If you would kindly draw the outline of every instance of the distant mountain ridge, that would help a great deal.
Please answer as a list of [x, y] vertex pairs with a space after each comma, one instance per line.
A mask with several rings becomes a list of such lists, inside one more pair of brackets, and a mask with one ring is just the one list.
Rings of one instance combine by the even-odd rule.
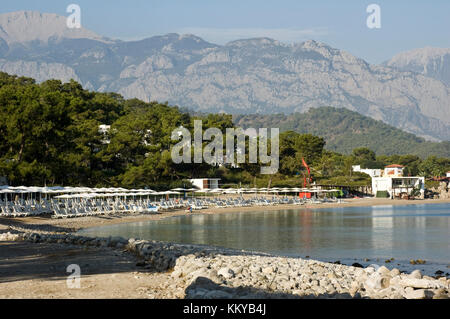
[[279, 128], [280, 132], [293, 131], [304, 134], [308, 133], [323, 137], [326, 142], [326, 149], [340, 153], [351, 154], [354, 148], [365, 147], [372, 149], [379, 155], [403, 155], [410, 154], [425, 158], [429, 156], [450, 157], [450, 141], [438, 143], [426, 141], [424, 139], [398, 129], [382, 122], [370, 118], [349, 110], [330, 107], [320, 107], [309, 110], [305, 113], [261, 115], [233, 115], [233, 121], [236, 126], [246, 128], [270, 128], [274, 127]]
[[262, 114], [304, 112], [311, 108], [327, 105], [346, 108], [432, 140], [450, 140], [450, 87], [440, 80], [415, 71], [401, 69], [396, 65], [372, 65], [346, 52], [312, 40], [290, 45], [267, 38], [237, 40], [224, 45], [213, 44], [193, 35], [169, 34], [136, 41], [118, 41], [104, 38], [84, 29], [75, 34], [64, 25], [65, 18], [52, 14], [21, 12], [0, 15], [0, 71], [32, 77], [41, 81], [55, 77], [64, 81], [74, 78], [88, 89], [102, 92], [109, 91], [117, 92], [128, 98], [136, 97], [145, 101], [163, 101], [200, 111], [224, 112], [237, 114], [256, 113]]
[[425, 47], [427, 48], [418, 49], [401, 53], [395, 56], [390, 60], [384, 63], [384, 65], [397, 68], [401, 70], [415, 72], [440, 80], [448, 86], [450, 86], [450, 48], [437, 48]]

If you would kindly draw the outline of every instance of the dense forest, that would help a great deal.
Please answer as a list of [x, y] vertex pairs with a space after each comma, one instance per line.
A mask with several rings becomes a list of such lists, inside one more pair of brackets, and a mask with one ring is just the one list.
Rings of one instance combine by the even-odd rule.
[[300, 133], [308, 133], [323, 137], [326, 142], [326, 149], [350, 155], [355, 147], [366, 147], [373, 150], [379, 155], [410, 154], [425, 158], [432, 155], [440, 157], [450, 157], [450, 141], [438, 143], [428, 141], [382, 122], [344, 108], [323, 107], [319, 108], [313, 108], [304, 113], [263, 115], [234, 115], [234, 125], [245, 127], [279, 127], [281, 131], [291, 130]]
[[[227, 165], [213, 166], [206, 164], [174, 164], [171, 158], [171, 150], [178, 141], [171, 140], [172, 131], [182, 126], [192, 132], [194, 119], [202, 119], [204, 130], [211, 127], [219, 128], [222, 132], [234, 126], [231, 115], [221, 114], [192, 115], [166, 103], [151, 102], [147, 103], [136, 99], [126, 100], [118, 94], [93, 92], [84, 89], [75, 80], [64, 84], [57, 80], [51, 80], [38, 84], [32, 79], [0, 73], [0, 176], [6, 177], [11, 185], [46, 185], [146, 187], [154, 189], [164, 189], [188, 185], [187, 179], [197, 177], [220, 177], [223, 185], [234, 185], [267, 187], [269, 182], [273, 186], [302, 186], [305, 168], [302, 164], [303, 157], [310, 166], [313, 179], [321, 184], [366, 185], [371, 181], [366, 174], [352, 172], [351, 166], [357, 164], [367, 167], [380, 167], [394, 163], [406, 165], [408, 174], [420, 174], [430, 176], [442, 175], [450, 169], [450, 159], [432, 156], [423, 159], [416, 155], [402, 155], [378, 156], [369, 148], [356, 148], [346, 155], [326, 149], [326, 139], [312, 134], [295, 132], [300, 126], [284, 127], [286, 131], [280, 134], [280, 168], [276, 175], [261, 175], [258, 164], [243, 163], [237, 169]], [[111, 126], [108, 130], [99, 130], [101, 125]], [[331, 125], [328, 130], [336, 129]], [[309, 122], [308, 127], [315, 125]], [[376, 135], [373, 139], [382, 138]]]

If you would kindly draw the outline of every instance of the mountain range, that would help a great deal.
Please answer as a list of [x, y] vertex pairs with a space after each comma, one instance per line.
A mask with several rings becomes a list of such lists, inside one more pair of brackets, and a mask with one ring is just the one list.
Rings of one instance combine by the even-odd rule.
[[0, 15], [0, 70], [8, 73], [32, 77], [39, 81], [55, 78], [65, 82], [74, 79], [90, 90], [118, 92], [126, 98], [137, 98], [147, 101], [162, 101], [203, 112], [223, 112], [237, 114], [257, 113], [262, 114], [305, 112], [311, 108], [326, 106], [349, 109], [433, 141], [450, 140], [450, 49], [424, 48], [400, 54], [380, 65], [373, 65], [347, 52], [313, 40], [294, 44], [286, 44], [267, 38], [236, 40], [223, 45], [216, 45], [193, 35], [170, 34], [152, 37], [138, 41], [124, 41], [109, 39], [85, 29], [67, 29], [66, 18], [55, 14], [22, 11]]

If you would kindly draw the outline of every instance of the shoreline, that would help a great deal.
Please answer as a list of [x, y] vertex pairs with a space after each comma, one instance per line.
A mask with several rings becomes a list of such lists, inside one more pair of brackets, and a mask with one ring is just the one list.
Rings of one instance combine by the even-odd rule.
[[[130, 298], [171, 299], [185, 298], [206, 299], [216, 298], [249, 299], [282, 298], [286, 299], [309, 298], [331, 299], [352, 298], [391, 299], [450, 299], [450, 280], [447, 275], [448, 268], [430, 263], [423, 265], [398, 264], [400, 260], [387, 264], [373, 258], [365, 262], [357, 259], [340, 259], [341, 263], [313, 258], [287, 256], [206, 245], [185, 244], [136, 239], [88, 237], [73, 233], [84, 228], [159, 219], [190, 214], [182, 210], [150, 215], [84, 217], [66, 220], [37, 217], [10, 219], [0, 218], [0, 298], [37, 298], [126, 299]], [[297, 209], [302, 210], [341, 207], [356, 207], [390, 205], [413, 205], [450, 203], [450, 200], [401, 201], [365, 198], [348, 200], [344, 203], [323, 204], [303, 206], [289, 205], [212, 209], [198, 211], [193, 214], [218, 214], [267, 210]], [[79, 264], [82, 269], [82, 285], [80, 289], [67, 289], [66, 282], [68, 264]], [[440, 276], [433, 275], [432, 266], [442, 269]]]
[[[233, 213], [284, 210], [292, 209], [301, 211], [306, 210], [330, 208], [349, 207], [394, 206], [426, 205], [435, 204], [450, 203], [450, 199], [438, 200], [434, 199], [422, 200], [410, 200], [412, 201], [371, 198], [361, 198], [357, 199], [346, 199], [344, 203], [331, 203], [304, 205], [285, 205], [265, 206], [218, 208], [205, 209], [189, 213], [184, 210], [177, 210], [155, 214], [120, 214], [101, 216], [85, 217], [66, 219], [54, 219], [47, 217], [30, 217], [10, 219], [0, 218], [0, 234], [8, 231], [12, 229], [20, 231], [55, 234], [89, 235], [77, 232], [91, 228], [139, 222], [152, 221], [156, 221], [168, 218], [192, 215], [208, 215]], [[423, 273], [432, 276], [437, 270], [444, 271], [448, 277], [450, 265], [446, 263], [430, 261], [424, 265], [418, 265], [410, 264], [408, 260], [397, 260], [391, 264], [384, 261], [398, 256], [389, 256], [377, 258], [371, 258], [366, 261], [364, 256], [357, 258], [347, 258], [341, 255], [337, 260], [347, 265], [358, 263], [366, 267], [372, 264], [378, 264], [389, 268], [394, 267], [402, 268], [402, 271], [409, 272], [420, 268]], [[265, 252], [245, 251], [248, 253], [258, 253], [281, 257], [294, 258], [304, 258], [304, 256], [283, 256], [280, 254], [270, 254]], [[223, 247], [217, 247], [213, 245], [203, 244], [202, 247], [207, 248], [233, 250], [233, 248]], [[310, 257], [325, 262], [332, 263], [336, 261], [331, 258], [324, 258]], [[182, 243], [173, 243], [187, 246], [196, 244]]]
[[[102, 298], [211, 299], [280, 299], [362, 299], [450, 299], [450, 280], [443, 276], [431, 277], [416, 269], [410, 273], [377, 265], [368, 266], [338, 264], [310, 259], [276, 256], [268, 254], [196, 245], [188, 245], [148, 240], [125, 239], [120, 237], [101, 238], [80, 236], [69, 234], [63, 235], [16, 231], [0, 234], [0, 288], [0, 298], [76, 298], [91, 299]], [[67, 275], [64, 271], [69, 263], [79, 265], [82, 269], [82, 284], [77, 290], [67, 286]]]
[[49, 217], [33, 217], [11, 218], [0, 217], [0, 233], [6, 230], [11, 226], [30, 230], [47, 232], [62, 233], [75, 233], [81, 230], [89, 228], [104, 226], [164, 219], [172, 217], [193, 215], [212, 214], [220, 214], [246, 212], [271, 211], [280, 210], [307, 210], [329, 208], [352, 207], [387, 206], [397, 206], [420, 205], [450, 203], [450, 199], [401, 200], [384, 199], [376, 198], [359, 198], [357, 199], [344, 199], [344, 203], [332, 203], [301, 205], [295, 205], [291, 204], [287, 205], [261, 206], [243, 207], [213, 208], [203, 209], [189, 213], [182, 209], [158, 213], [142, 214], [115, 214], [99, 216], [59, 219], [53, 219]]

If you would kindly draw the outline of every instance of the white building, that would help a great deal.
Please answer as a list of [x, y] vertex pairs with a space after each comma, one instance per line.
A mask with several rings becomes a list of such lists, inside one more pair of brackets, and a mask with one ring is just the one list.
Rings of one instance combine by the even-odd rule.
[[201, 190], [206, 189], [215, 189], [219, 188], [219, 181], [222, 179], [218, 178], [201, 178], [199, 179], [190, 179], [190, 181], [193, 185]]
[[359, 172], [364, 173], [370, 176], [371, 177], [377, 177], [381, 176], [382, 172], [382, 170], [380, 169], [361, 169], [361, 167], [360, 165], [356, 165], [351, 167], [354, 172]]
[[99, 133], [103, 135], [104, 139], [103, 137], [102, 143], [105, 144], [109, 144], [110, 142], [110, 141], [107, 137], [108, 132], [109, 132], [111, 127], [110, 125], [106, 125], [102, 124], [103, 125], [99, 125]]
[[446, 173], [446, 177], [449, 178], [450, 178], [450, 171]]
[[372, 177], [372, 192], [375, 196], [378, 191], [387, 191], [391, 198], [399, 196], [403, 193], [410, 194], [413, 190], [418, 188], [423, 199], [425, 188], [425, 178], [416, 176], [409, 176], [407, 177], [403, 176], [403, 172], [404, 166], [395, 164], [387, 166], [382, 172], [381, 176], [376, 176]]

